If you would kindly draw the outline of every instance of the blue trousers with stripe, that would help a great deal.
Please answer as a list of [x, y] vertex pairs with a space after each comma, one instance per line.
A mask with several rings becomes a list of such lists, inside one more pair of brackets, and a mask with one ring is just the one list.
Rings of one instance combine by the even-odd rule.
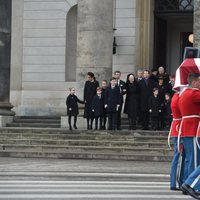
[[185, 137], [184, 139], [183, 137], [183, 142], [185, 154], [184, 165], [184, 183], [186, 180], [190, 175], [196, 169], [200, 162], [200, 151], [197, 146], [196, 142], [196, 138], [194, 137]]
[[178, 137], [172, 137], [171, 139], [173, 143], [174, 147], [174, 153], [173, 158], [171, 164], [170, 181], [170, 187], [171, 189], [180, 188], [180, 187], [183, 183], [184, 176], [183, 171], [184, 168], [183, 168], [184, 154], [184, 149], [182, 153], [180, 153], [178, 152], [177, 141]]
[[200, 191], [200, 166], [198, 167], [196, 167], [198, 168], [194, 171], [192, 173], [185, 182], [185, 184], [186, 184], [195, 189], [196, 190]]

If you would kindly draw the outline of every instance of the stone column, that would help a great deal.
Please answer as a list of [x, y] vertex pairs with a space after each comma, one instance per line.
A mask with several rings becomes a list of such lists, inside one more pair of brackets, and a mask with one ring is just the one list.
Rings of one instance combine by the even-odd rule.
[[137, 0], [136, 3], [136, 52], [136, 65], [140, 68], [146, 68], [152, 66], [153, 62], [153, 39], [154, 17], [153, 13], [154, 7], [154, 0]]
[[199, 22], [200, 16], [200, 0], [195, 0], [194, 3], [194, 47], [196, 47], [200, 48], [200, 20]]
[[113, 41], [113, 0], [78, 0], [78, 22], [77, 29], [78, 27], [77, 40], [77, 67], [76, 80], [82, 87], [85, 80], [86, 75], [88, 71], [94, 72], [95, 75], [98, 81], [105, 79], [109, 80], [112, 75], [112, 63]]
[[14, 112], [11, 111], [12, 106], [9, 102], [10, 82], [10, 62], [11, 42], [11, 0], [0, 0], [0, 115], [14, 115]]

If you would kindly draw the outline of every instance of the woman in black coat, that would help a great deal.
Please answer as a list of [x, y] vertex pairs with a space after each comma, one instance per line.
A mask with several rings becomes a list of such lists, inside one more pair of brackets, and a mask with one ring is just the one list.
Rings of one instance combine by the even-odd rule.
[[87, 129], [92, 129], [93, 117], [92, 108], [92, 104], [93, 98], [96, 94], [96, 90], [98, 86], [99, 88], [99, 82], [97, 81], [96, 80], [93, 73], [92, 72], [88, 72], [88, 81], [85, 82], [84, 91], [84, 97], [85, 105], [84, 114], [84, 118], [88, 119], [87, 120]]
[[74, 128], [77, 129], [76, 123], [77, 121], [77, 116], [79, 113], [78, 107], [78, 103], [80, 103], [84, 104], [84, 101], [79, 100], [77, 96], [75, 94], [75, 88], [70, 88], [70, 93], [67, 98], [66, 100], [67, 112], [68, 117], [69, 129], [72, 130], [71, 119], [73, 115], [74, 117]]
[[138, 106], [138, 92], [139, 92], [138, 88], [138, 84], [133, 74], [132, 73], [127, 76], [126, 89], [126, 97], [124, 111], [128, 116], [129, 124], [129, 130], [131, 130], [135, 129], [136, 121]]

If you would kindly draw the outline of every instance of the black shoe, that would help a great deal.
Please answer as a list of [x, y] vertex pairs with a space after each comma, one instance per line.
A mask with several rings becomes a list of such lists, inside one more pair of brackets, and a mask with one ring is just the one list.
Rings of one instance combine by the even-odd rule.
[[175, 191], [181, 191], [181, 189], [179, 188], [170, 188], [170, 190]]
[[74, 125], [74, 129], [77, 129], [77, 127], [75, 123]]
[[70, 127], [69, 125], [69, 130], [73, 130], [71, 125]]
[[196, 191], [188, 185], [187, 184], [183, 184], [181, 187], [181, 190], [191, 196], [196, 199], [199, 199], [200, 200], [200, 196], [199, 198], [198, 193], [196, 193]]

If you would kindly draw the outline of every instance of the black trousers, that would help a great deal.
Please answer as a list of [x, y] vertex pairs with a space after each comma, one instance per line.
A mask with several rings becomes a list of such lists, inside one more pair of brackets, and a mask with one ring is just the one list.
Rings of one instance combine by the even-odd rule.
[[[103, 117], [101, 116], [97, 116], [99, 117], [95, 117], [95, 129], [97, 130], [99, 128], [101, 130], [103, 126], [102, 125]], [[98, 125], [99, 123], [99, 127]]]
[[121, 128], [121, 117], [122, 105], [120, 105], [119, 109], [118, 107], [117, 116], [117, 130], [120, 130]]
[[149, 112], [147, 111], [142, 111], [142, 128], [144, 129], [148, 129], [149, 123]]
[[[71, 122], [72, 116], [68, 116], [68, 122], [70, 128], [71, 126]], [[74, 118], [74, 125], [76, 125], [77, 120], [77, 116], [73, 116]]]
[[151, 117], [151, 126], [152, 130], [159, 130], [160, 126], [159, 128], [159, 117]]
[[117, 112], [111, 112], [109, 113], [108, 114], [108, 124], [109, 122], [108, 126], [109, 125], [108, 129], [111, 130], [116, 130], [117, 128]]
[[136, 123], [136, 117], [133, 117], [128, 115], [129, 125], [129, 130], [131, 130], [135, 129]]

